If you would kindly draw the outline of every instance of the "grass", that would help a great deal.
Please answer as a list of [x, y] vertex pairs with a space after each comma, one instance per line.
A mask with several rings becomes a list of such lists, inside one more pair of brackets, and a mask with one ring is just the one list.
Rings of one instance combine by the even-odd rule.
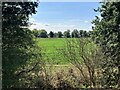
[[47, 54], [48, 52], [49, 54], [55, 52], [56, 50], [56, 48], [60, 47], [64, 47], [65, 45], [65, 39], [63, 38], [39, 38], [38, 41], [38, 43], [42, 48], [47, 50]]
[[38, 41], [38, 45], [41, 47], [42, 47], [43, 54], [44, 52], [46, 56], [44, 57], [48, 57], [46, 61], [53, 64], [68, 64], [68, 61], [63, 58], [63, 56], [58, 53], [57, 48], [60, 48], [65, 47], [66, 43], [65, 45], [65, 38], [38, 38], [37, 41]]
[[[41, 48], [42, 46], [42, 52], [45, 53], [44, 59], [45, 57], [46, 61], [46, 62], [54, 65], [57, 64], [61, 65], [62, 63], [62, 65], [65, 64], [69, 64], [70, 62], [66, 59], [65, 59], [63, 55], [60, 54], [58, 48], [62, 48], [66, 47], [66, 41], [69, 40], [74, 40], [74, 38], [67, 38], [69, 39], [63, 38], [38, 38], [38, 40], [37, 38], [38, 44]], [[85, 48], [86, 50], [91, 49], [93, 49], [93, 43], [88, 44], [90, 45], [85, 46]]]
[[[71, 83], [72, 86], [76, 86], [78, 83], [78, 88], [79, 86], [85, 88], [85, 86], [82, 86], [82, 84], [84, 81], [84, 79], [82, 75], [80, 70], [75, 66], [67, 60], [70, 57], [65, 58], [60, 54], [57, 52], [56, 48], [61, 48], [66, 47], [66, 40], [65, 38], [38, 38], [37, 41], [38, 41], [38, 45], [43, 48], [42, 52], [45, 53], [44, 59], [45, 57], [46, 59], [46, 62], [48, 62], [46, 65], [45, 69], [48, 74], [49, 75], [51, 79], [50, 79], [53, 86], [56, 85], [57, 85], [57, 81], [62, 80], [68, 81], [67, 80]], [[87, 52], [88, 50], [88, 52], [92, 50], [94, 51], [96, 45], [94, 43], [90, 42], [87, 41], [88, 37], [87, 39], [85, 38], [79, 38], [75, 40], [74, 38], [68, 38], [70, 39], [66, 39], [69, 40], [73, 41], [72, 44], [73, 48], [76, 48], [71, 52], [77, 55], [74, 56], [78, 58], [76, 59], [81, 61], [81, 58], [78, 56], [80, 56], [78, 51], [82, 48], [78, 48], [83, 45], [82, 44], [89, 42], [88, 43], [90, 44], [85, 44], [85, 48], [84, 50], [86, 53], [87, 56], [87, 53], [89, 55], [93, 53], [92, 52], [90, 53], [89, 54]], [[83, 71], [86, 76], [89, 77], [88, 69], [85, 65], [81, 68], [83, 68]], [[58, 77], [60, 77], [60, 79], [58, 80]], [[89, 82], [89, 78], [87, 78], [88, 80]], [[47, 56], [49, 59], [46, 58]], [[78, 41], [81, 40], [82, 40], [82, 41]], [[76, 47], [73, 46], [75, 45]], [[79, 83], [80, 80], [80, 85]], [[83, 41], [83, 43], [81, 42]], [[92, 58], [91, 56], [90, 58]]]
[[[99, 51], [99, 47], [95, 44], [88, 38], [70, 38], [66, 40], [65, 38], [39, 38], [37, 39], [39, 47], [42, 47], [42, 52], [45, 53], [44, 59], [45, 57], [46, 59], [45, 61], [47, 62], [44, 68], [45, 71], [39, 75], [47, 76], [45, 77], [47, 82], [48, 81], [50, 84], [51, 85], [57, 88], [58, 86], [67, 85], [68, 85], [74, 88], [90, 88], [89, 86], [94, 86], [92, 85], [93, 81], [92, 80], [94, 80], [97, 87], [101, 87], [101, 82], [99, 79], [101, 75], [102, 77], [101, 71], [98, 67], [99, 63], [98, 59], [99, 61], [101, 58], [101, 54], [97, 53], [96, 53], [98, 48]], [[62, 54], [58, 54], [56, 48], [64, 48], [66, 53], [62, 56]], [[74, 61], [74, 63], [70, 63], [68, 60]], [[91, 75], [92, 75], [91, 77], [93, 77], [91, 80], [90, 76]], [[66, 47], [67, 43], [69, 45]], [[82, 54], [83, 56], [85, 58], [82, 58]], [[60, 83], [63, 82], [63, 84]], [[94, 74], [93, 72], [94, 70]], [[66, 57], [63, 57], [64, 56]], [[50, 59], [47, 59], [48, 58]], [[92, 69], [89, 69], [90, 68]], [[87, 86], [88, 84], [88, 87]]]

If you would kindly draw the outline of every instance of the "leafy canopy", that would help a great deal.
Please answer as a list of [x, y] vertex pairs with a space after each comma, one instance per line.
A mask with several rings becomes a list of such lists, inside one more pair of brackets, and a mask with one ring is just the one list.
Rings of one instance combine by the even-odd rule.
[[93, 22], [95, 26], [94, 28], [93, 26], [93, 35], [94, 33], [93, 37], [96, 43], [97, 43], [101, 46], [103, 51], [107, 58], [106, 61], [105, 59], [102, 65], [103, 71], [103, 86], [108, 87], [120, 87], [120, 2], [111, 2], [107, 1], [102, 3], [101, 2], [101, 7], [100, 7], [96, 10], [94, 10], [100, 12], [101, 16], [101, 18], [100, 18], [96, 16], [96, 18]]
[[33, 39], [31, 38], [33, 37], [30, 30], [24, 27], [29, 25], [27, 21], [29, 20], [29, 16], [36, 13], [36, 12], [35, 8], [39, 5], [38, 4], [37, 2], [3, 2], [2, 5], [2, 39], [3, 42], [2, 47], [2, 59], [3, 67], [2, 65], [3, 73], [3, 87], [12, 87], [16, 85], [17, 85], [18, 79], [18, 77], [15, 77], [15, 70], [16, 72], [17, 68], [22, 67], [26, 64], [25, 63], [33, 57], [34, 57], [33, 52], [31, 52], [31, 47], [32, 49], [35, 45], [35, 43]]

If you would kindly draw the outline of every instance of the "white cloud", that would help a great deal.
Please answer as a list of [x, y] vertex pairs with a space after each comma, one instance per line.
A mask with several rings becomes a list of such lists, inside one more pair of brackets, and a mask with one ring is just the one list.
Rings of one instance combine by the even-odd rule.
[[[46, 22], [48, 23], [38, 21], [33, 18], [32, 17], [29, 21], [34, 24], [32, 25], [28, 28], [32, 30], [35, 29], [39, 29], [37, 30], [44, 29], [48, 32], [52, 31], [56, 32], [61, 31], [63, 32], [67, 30], [67, 29], [71, 29], [69, 30], [73, 31], [73, 29], [77, 29], [80, 30], [81, 29], [86, 30], [90, 30], [90, 28], [91, 24], [90, 26], [86, 25], [91, 23], [90, 22], [86, 20], [87, 21], [80, 20], [76, 20], [78, 19], [74, 20], [75, 19], [66, 21], [60, 22], [55, 22], [57, 23], [53, 22], [50, 23]], [[87, 26], [89, 27], [86, 27]]]
[[87, 21], [83, 21], [86, 23], [90, 22], [86, 20]]

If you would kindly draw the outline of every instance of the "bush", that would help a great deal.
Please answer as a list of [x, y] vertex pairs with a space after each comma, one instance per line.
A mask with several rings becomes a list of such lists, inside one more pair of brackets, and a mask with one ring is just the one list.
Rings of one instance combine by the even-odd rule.
[[60, 53], [63, 54], [67, 61], [68, 59], [80, 72], [81, 77], [82, 75], [83, 86], [87, 87], [96, 88], [101, 87], [101, 79], [100, 81], [101, 75], [101, 61], [105, 58], [102, 56], [104, 56], [100, 50], [101, 49], [88, 38], [83, 38], [81, 39], [68, 39], [67, 42], [67, 47], [60, 49]]

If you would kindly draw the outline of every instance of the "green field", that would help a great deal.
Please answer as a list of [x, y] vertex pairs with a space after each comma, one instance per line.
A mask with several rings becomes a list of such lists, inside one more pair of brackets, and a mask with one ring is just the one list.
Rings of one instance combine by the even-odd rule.
[[64, 47], [65, 45], [65, 39], [63, 38], [41, 38], [37, 40], [39, 41], [38, 42], [41, 47], [47, 50], [47, 53], [51, 54], [52, 53], [56, 51], [56, 48], [60, 47]]
[[46, 61], [53, 64], [68, 64], [68, 61], [64, 59], [62, 55], [60, 55], [58, 50], [56, 49], [65, 47], [66, 44], [65, 43], [66, 39], [64, 38], [40, 38], [38, 39], [37, 39], [39, 46], [42, 47], [42, 51], [44, 52], [46, 56], [45, 57], [47, 56], [49, 59]]
[[[68, 60], [64, 58], [64, 56], [60, 54], [60, 50], [58, 49], [63, 48], [67, 47], [66, 46], [66, 41], [70, 40], [74, 40], [75, 41], [81, 39], [79, 38], [80, 39], [68, 38], [69, 39], [63, 38], [39, 38], [37, 39], [38, 45], [42, 48], [42, 52], [45, 53], [44, 59], [45, 58], [47, 63], [56, 64], [63, 64], [61, 65], [65, 64], [69, 64], [69, 61]], [[93, 43], [92, 43], [84, 48], [88, 49], [86, 50], [91, 49], [93, 48]]]

